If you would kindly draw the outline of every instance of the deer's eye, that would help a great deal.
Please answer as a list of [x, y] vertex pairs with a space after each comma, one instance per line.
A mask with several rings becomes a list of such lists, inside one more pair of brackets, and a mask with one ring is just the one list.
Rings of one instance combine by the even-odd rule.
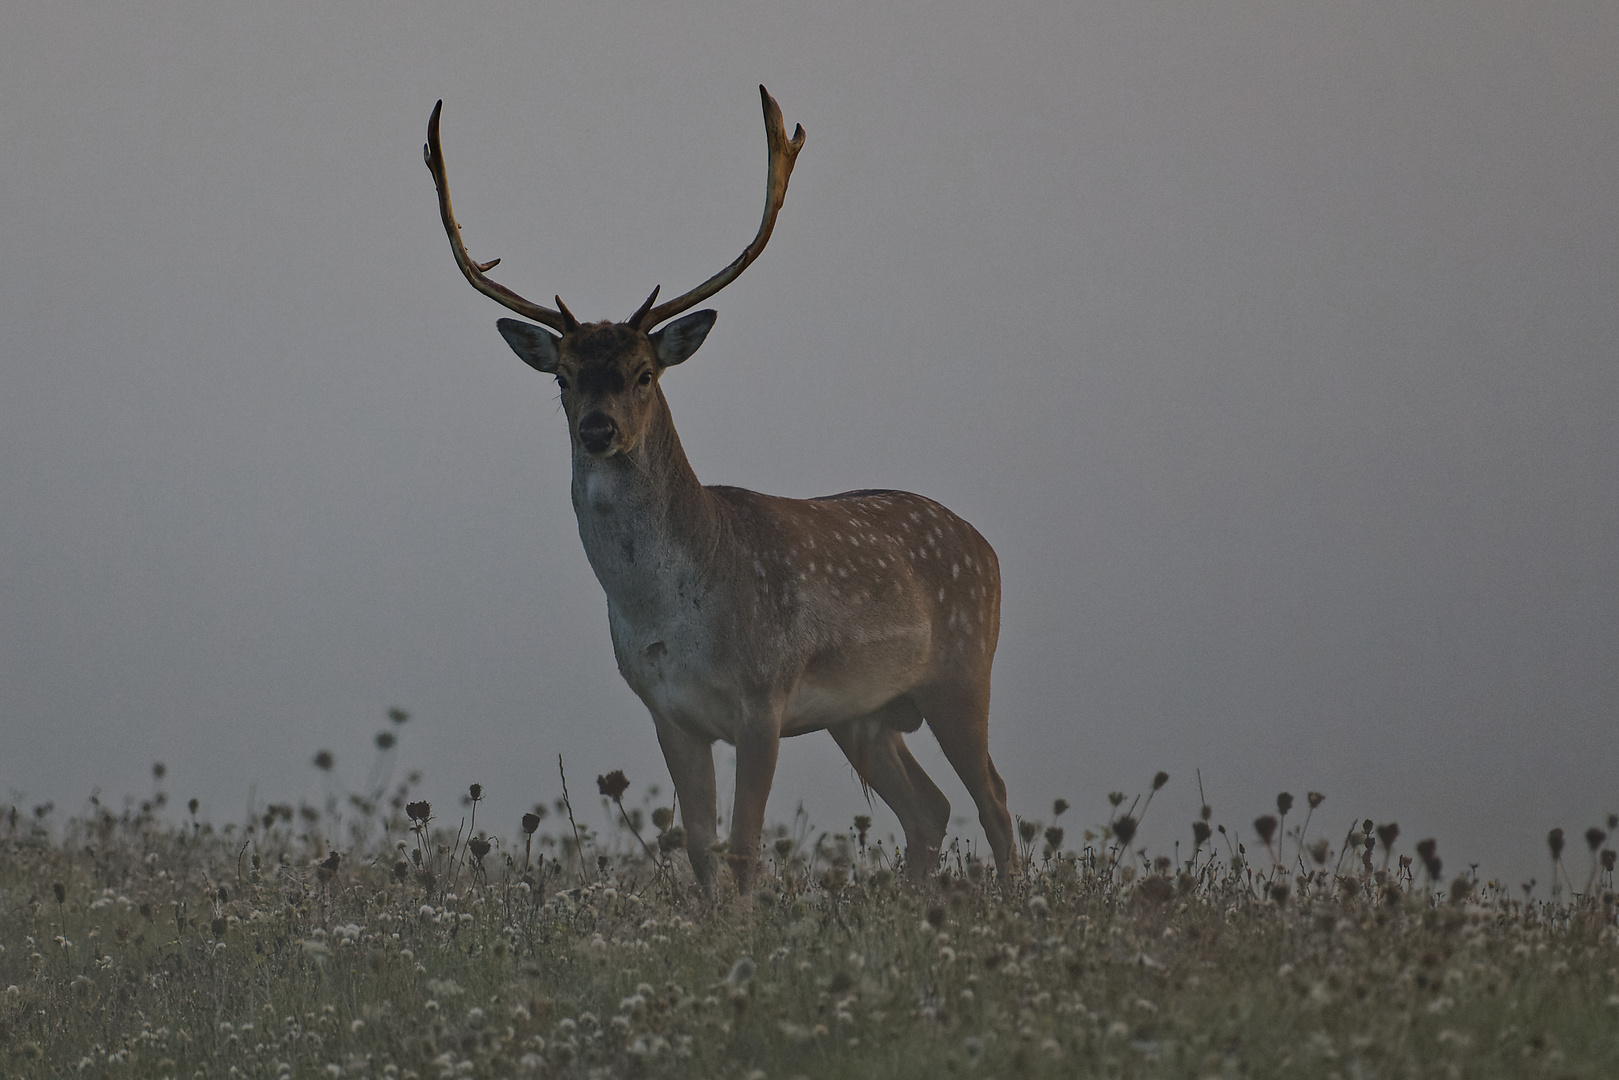
[[569, 386], [567, 379], [561, 375], [557, 375], [555, 378], [559, 389], [566, 391]]
[[650, 385], [652, 378], [652, 374], [650, 370], [646, 370], [641, 373], [638, 380], [638, 386], [643, 387]]

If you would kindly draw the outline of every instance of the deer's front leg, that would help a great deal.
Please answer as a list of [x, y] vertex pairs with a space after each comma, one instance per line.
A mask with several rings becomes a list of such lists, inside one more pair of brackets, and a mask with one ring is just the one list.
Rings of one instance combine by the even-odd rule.
[[717, 796], [711, 743], [673, 723], [655, 717], [655, 726], [680, 804], [681, 822], [686, 834], [686, 848], [693, 872], [707, 900], [714, 901], [716, 873], [712, 848], [716, 838]]
[[780, 741], [779, 723], [773, 715], [769, 720], [751, 724], [737, 740], [736, 784], [728, 849], [728, 856], [743, 902], [751, 901], [753, 880], [757, 863], [766, 803], [773, 779]]

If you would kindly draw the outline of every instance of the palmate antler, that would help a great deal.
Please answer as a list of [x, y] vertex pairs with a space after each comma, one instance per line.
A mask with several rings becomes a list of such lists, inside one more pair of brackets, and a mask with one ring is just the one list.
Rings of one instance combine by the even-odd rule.
[[[757, 235], [737, 259], [697, 288], [653, 308], [659, 289], [655, 289], [638, 310], [625, 323], [645, 332], [714, 295], [739, 276], [765, 249], [784, 200], [790, 174], [806, 137], [801, 125], [796, 126], [792, 139], [787, 139], [780, 107], [761, 84], [760, 90], [769, 146], [769, 156], [765, 208]], [[439, 133], [439, 122], [442, 104], [439, 100], [430, 118], [424, 158], [433, 176], [438, 193], [441, 215], [458, 266], [474, 288], [511, 310], [563, 334], [576, 329], [580, 325], [557, 296], [555, 310], [531, 302], [486, 276], [501, 260], [478, 264], [466, 251], [451, 206]]]

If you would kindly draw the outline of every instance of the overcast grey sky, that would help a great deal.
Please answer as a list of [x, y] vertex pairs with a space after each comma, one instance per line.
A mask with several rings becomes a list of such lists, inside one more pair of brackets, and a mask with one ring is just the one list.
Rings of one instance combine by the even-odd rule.
[[[721, 319], [701, 352], [664, 382], [699, 476], [795, 497], [884, 485], [933, 495], [975, 523], [1000, 552], [1006, 586], [991, 739], [1017, 814], [1047, 819], [1054, 796], [1071, 799], [1070, 831], [1105, 818], [1107, 790], [1138, 791], [1160, 767], [1173, 775], [1143, 833], [1157, 847], [1189, 834], [1199, 767], [1219, 819], [1246, 831], [1279, 790], [1326, 792], [1318, 822], [1337, 839], [1362, 815], [1438, 838], [1448, 866], [1545, 880], [1544, 832], [1583, 829], [1619, 804], [1619, 7], [1611, 3], [738, 3], [175, 3], [18, 5], [0, 23], [0, 795], [76, 809], [96, 786], [110, 799], [150, 791], [150, 762], [168, 762], [171, 793], [234, 820], [249, 801], [325, 794], [309, 756], [331, 747], [342, 783], [359, 786], [388, 705], [413, 710], [401, 757], [443, 802], [480, 780], [501, 829], [534, 799], [555, 797], [559, 752], [582, 784], [611, 767], [668, 787], [649, 718], [615, 671], [601, 594], [583, 557], [568, 499], [567, 436], [552, 384], [514, 358], [492, 326], [502, 312], [455, 271], [420, 154], [429, 109], [444, 98], [444, 142], [468, 248], [519, 293], [563, 297], [582, 318], [625, 317], [654, 284], [684, 290], [731, 260], [757, 227], [765, 154], [755, 85], [764, 82], [809, 136], [769, 251], [715, 303]], [[769, 817], [786, 820], [800, 799], [827, 828], [863, 809], [857, 784], [824, 734], [785, 745]], [[924, 731], [910, 740], [963, 817], [971, 803]]]

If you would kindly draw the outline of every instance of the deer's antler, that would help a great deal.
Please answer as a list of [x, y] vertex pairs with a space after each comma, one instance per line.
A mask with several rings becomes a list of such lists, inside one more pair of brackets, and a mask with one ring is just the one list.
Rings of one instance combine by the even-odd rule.
[[[761, 253], [769, 240], [778, 214], [784, 201], [790, 175], [806, 137], [802, 125], [797, 125], [791, 141], [786, 137], [783, 118], [778, 104], [761, 84], [760, 89], [769, 146], [767, 193], [762, 221], [757, 235], [737, 259], [695, 289], [655, 307], [651, 306], [657, 294], [657, 289], [627, 323], [641, 330], [648, 330], [714, 295], [739, 276]], [[448, 223], [448, 201], [440, 178], [440, 192]], [[442, 177], [442, 165], [434, 175]], [[457, 258], [466, 258], [462, 251]]]
[[534, 303], [484, 276], [500, 262], [498, 258], [485, 263], [479, 263], [471, 259], [460, 237], [460, 228], [454, 217], [448, 190], [444, 159], [440, 143], [439, 127], [442, 104], [441, 99], [435, 106], [428, 124], [428, 140], [424, 147], [424, 159], [433, 176], [437, 191], [441, 215], [457, 264], [474, 288], [516, 313], [561, 333], [577, 328], [577, 322], [567, 315], [558, 297], [558, 311]]

